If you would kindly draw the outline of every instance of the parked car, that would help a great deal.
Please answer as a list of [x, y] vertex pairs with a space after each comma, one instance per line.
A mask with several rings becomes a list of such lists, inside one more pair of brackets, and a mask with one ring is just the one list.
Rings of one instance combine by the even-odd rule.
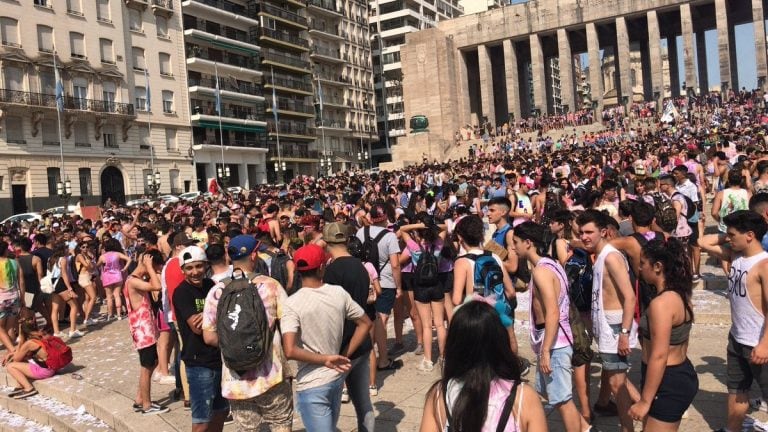
[[19, 222], [37, 220], [39, 221], [42, 220], [41, 214], [37, 212], [31, 212], [27, 213], [23, 213], [14, 215], [7, 218], [0, 222], [0, 225], [3, 225], [8, 222]]
[[196, 192], [190, 192], [184, 193], [179, 195], [178, 198], [182, 200], [193, 200], [201, 195], [202, 194], [198, 191], [194, 191]]
[[66, 211], [64, 206], [59, 206], [43, 210], [41, 213], [43, 215], [50, 215], [54, 217], [61, 217], [65, 215], [69, 215], [74, 213], [77, 207], [77, 206], [71, 204], [67, 206]]
[[242, 192], [243, 188], [239, 186], [234, 186], [232, 187], [228, 187], [227, 190], [229, 193], [234, 194], [239, 194]]
[[169, 194], [167, 195], [161, 195], [157, 197], [157, 201], [164, 201], [164, 202], [172, 204], [177, 202], [180, 201], [180, 198], [174, 195]]
[[141, 199], [136, 199], [126, 202], [126, 206], [131, 207], [141, 206], [147, 203], [151, 203], [151, 200], [143, 198], [139, 198]]

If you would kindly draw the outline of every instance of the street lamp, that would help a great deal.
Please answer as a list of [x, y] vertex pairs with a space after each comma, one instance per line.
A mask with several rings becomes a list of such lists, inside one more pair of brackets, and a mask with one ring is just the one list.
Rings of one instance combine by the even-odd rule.
[[68, 200], [72, 194], [71, 182], [68, 178], [63, 182], [61, 181], [57, 182], [57, 193], [59, 198], [64, 200], [65, 208], [65, 212], [68, 205]]
[[321, 156], [320, 160], [320, 164], [321, 170], [326, 170], [327, 175], [331, 175], [330, 174], [332, 170], [332, 161], [330, 156]]
[[161, 185], [160, 177], [160, 173], [158, 169], [153, 175], [151, 172], [146, 175], [148, 189], [150, 190], [151, 195], [156, 198]]
[[[275, 162], [274, 169], [276, 174], [276, 178], [279, 180], [285, 181], [285, 176], [284, 174], [286, 170], [286, 165], [285, 161], [281, 162]], [[281, 169], [283, 173], [283, 175], [281, 178], [280, 173]]]
[[[357, 152], [358, 161], [359, 160], [361, 164], [363, 164], [365, 168], [367, 168], [369, 155], [368, 151]], [[362, 163], [365, 162], [364, 164]]]
[[222, 187], [227, 187], [230, 177], [230, 169], [227, 165], [222, 168], [221, 166], [217, 168], [217, 170], [218, 176], [221, 183]]

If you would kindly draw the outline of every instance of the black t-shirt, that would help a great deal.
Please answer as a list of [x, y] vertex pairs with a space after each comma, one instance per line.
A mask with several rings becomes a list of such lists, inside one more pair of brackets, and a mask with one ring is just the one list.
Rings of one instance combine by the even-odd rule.
[[185, 280], [181, 282], [174, 292], [172, 301], [175, 311], [177, 324], [183, 341], [183, 348], [181, 354], [181, 358], [187, 366], [206, 367], [212, 369], [220, 369], [222, 365], [220, 350], [216, 347], [205, 344], [202, 335], [194, 334], [186, 322], [190, 317], [203, 311], [207, 294], [215, 284], [213, 280], [205, 278], [202, 287], [196, 287]]
[[52, 250], [44, 246], [44, 247], [39, 248], [32, 252], [32, 255], [38, 256], [41, 260], [44, 271], [45, 273], [47, 270], [48, 260], [53, 254]]
[[[323, 278], [323, 282], [343, 287], [350, 295], [355, 302], [363, 308], [370, 319], [375, 319], [375, 311], [372, 305], [367, 304], [370, 282], [369, 275], [362, 262], [357, 258], [349, 256], [345, 256], [334, 259], [327, 267]], [[351, 339], [357, 325], [352, 321], [345, 321], [342, 339], [342, 348], [341, 353], [345, 350]], [[370, 338], [366, 338], [363, 342], [351, 357], [353, 359], [357, 358], [363, 355], [367, 355], [373, 347]]]

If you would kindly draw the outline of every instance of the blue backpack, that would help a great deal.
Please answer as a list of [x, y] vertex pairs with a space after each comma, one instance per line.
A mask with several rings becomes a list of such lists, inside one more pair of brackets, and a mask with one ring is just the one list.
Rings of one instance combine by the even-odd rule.
[[[507, 316], [511, 316], [515, 307], [505, 293], [503, 281], [503, 270], [490, 251], [484, 251], [483, 255], [467, 254], [463, 256], [475, 262], [474, 273], [475, 291], [484, 297], [495, 296], [497, 302], [503, 302], [503, 311]], [[482, 287], [482, 292], [479, 291], [478, 287]]]

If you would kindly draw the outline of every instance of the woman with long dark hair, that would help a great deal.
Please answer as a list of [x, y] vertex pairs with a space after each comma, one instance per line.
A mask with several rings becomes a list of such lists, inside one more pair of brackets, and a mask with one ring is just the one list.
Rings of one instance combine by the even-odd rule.
[[[80, 337], [84, 335], [77, 329], [77, 316], [80, 309], [77, 299], [77, 295], [74, 288], [77, 281], [70, 278], [70, 273], [68, 268], [69, 262], [69, 250], [66, 242], [59, 242], [54, 247], [52, 256], [48, 259], [48, 269], [51, 273], [51, 279], [54, 287], [54, 291], [51, 297], [52, 306], [51, 317], [54, 333], [57, 337], [64, 338], [68, 337], [71, 338]], [[64, 311], [67, 304], [70, 307], [69, 314], [70, 327], [68, 335], [61, 330], [59, 324], [59, 314]]]
[[494, 308], [482, 300], [469, 301], [457, 309], [450, 324], [445, 350], [445, 361], [442, 378], [431, 387], [427, 394], [420, 432], [451, 431], [470, 431], [487, 432], [501, 430], [508, 432], [535, 432], [547, 430], [546, 419], [540, 399], [534, 389], [520, 382], [520, 361], [510, 348], [509, 336]]
[[698, 390], [698, 377], [687, 355], [688, 342], [694, 316], [691, 302], [693, 273], [686, 246], [674, 238], [663, 241], [651, 241], [643, 247], [640, 262], [640, 276], [647, 282], [655, 286], [657, 294], [641, 317], [639, 332], [642, 337], [641, 399], [630, 407], [630, 416], [635, 420], [642, 420], [645, 431], [677, 431], [683, 414], [690, 405]]

